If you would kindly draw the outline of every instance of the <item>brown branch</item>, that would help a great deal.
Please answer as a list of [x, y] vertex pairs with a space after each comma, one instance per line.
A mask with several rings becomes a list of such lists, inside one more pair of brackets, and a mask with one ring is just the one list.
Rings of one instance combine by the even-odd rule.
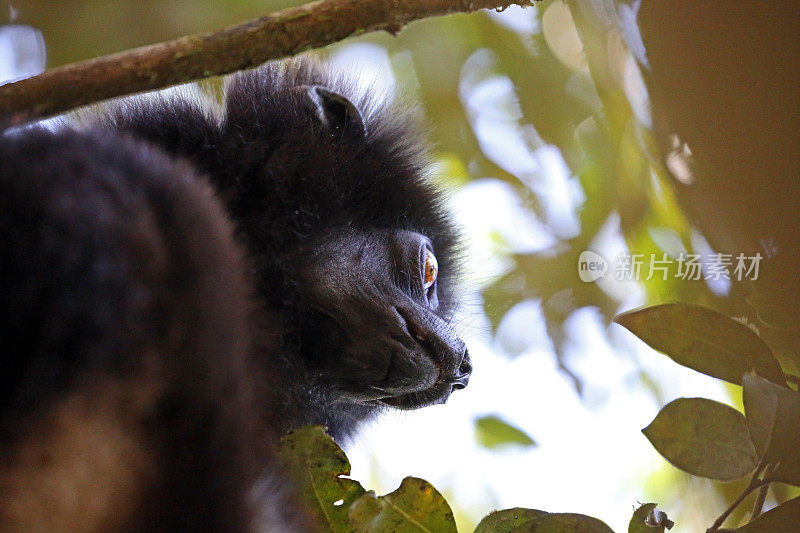
[[218, 31], [181, 37], [176, 40], [149, 45], [83, 62], [57, 67], [34, 77], [0, 86], [0, 124], [14, 125], [64, 112], [80, 106], [119, 96], [156, 89], [257, 66], [269, 60], [287, 56], [342, 40], [347, 37], [382, 30], [395, 34], [406, 24], [417, 19], [488, 8], [504, 9], [512, 5], [532, 5], [534, 0], [323, 0], [286, 9]]
[[[720, 531], [720, 528], [729, 515], [739, 506], [750, 493], [757, 489], [767, 486], [775, 480], [771, 477], [777, 469], [778, 465], [777, 463], [766, 465], [762, 463], [757, 468], [753, 474], [751, 479], [747, 486], [732, 504], [723, 512], [705, 533], [712, 533]], [[764, 478], [759, 478], [762, 472], [764, 473]]]
[[750, 518], [750, 522], [751, 521], [758, 517], [762, 513], [768, 490], [771, 485], [764, 485], [759, 488], [756, 499], [754, 503]]

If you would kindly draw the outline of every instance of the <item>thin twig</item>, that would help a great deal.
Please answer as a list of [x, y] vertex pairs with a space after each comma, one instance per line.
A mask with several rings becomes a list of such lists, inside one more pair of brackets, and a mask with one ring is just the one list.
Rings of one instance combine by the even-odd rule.
[[413, 20], [461, 12], [467, 13], [485, 8], [504, 9], [512, 5], [532, 5], [535, 0], [322, 0], [276, 12], [263, 17], [213, 32], [198, 34], [55, 68], [30, 78], [0, 86], [0, 124], [7, 126], [47, 117], [106, 99], [165, 87], [257, 66], [267, 61], [336, 42], [350, 36], [381, 30], [395, 34], [405, 25]]
[[766, 484], [760, 487], [750, 516], [750, 521], [759, 516], [762, 512], [769, 486], [770, 485]]
[[758, 477], [764, 469], [764, 465], [759, 465], [747, 486], [737, 498], [718, 518], [706, 532], [707, 533], [717, 532], [727, 518], [741, 503], [752, 491], [771, 482], [770, 478], [760, 479]]
[[765, 501], [769, 486], [769, 482], [780, 464], [778, 463], [773, 463], [765, 469], [763, 480], [768, 482], [761, 486], [757, 495], [750, 518], [750, 522], [761, 514]]

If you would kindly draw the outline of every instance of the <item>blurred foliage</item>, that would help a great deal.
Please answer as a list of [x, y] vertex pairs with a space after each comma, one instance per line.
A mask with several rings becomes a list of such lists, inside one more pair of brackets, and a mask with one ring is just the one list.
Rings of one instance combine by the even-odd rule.
[[[398, 89], [420, 104], [432, 128], [429, 135], [438, 152], [440, 177], [453, 185], [489, 177], [504, 183], [548, 236], [546, 246], [518, 246], [514, 235], [497, 230], [490, 237], [505, 260], [503, 270], [482, 290], [484, 308], [494, 331], [516, 304], [540, 301], [546, 328], [564, 371], [573, 377], [580, 392], [583, 378], [563, 356], [566, 339], [565, 321], [581, 308], [594, 307], [608, 324], [616, 314], [634, 305], [679, 301], [703, 305], [738, 318], [759, 332], [750, 356], [768, 350], [787, 372], [796, 373], [800, 365], [800, 289], [797, 206], [800, 202], [800, 157], [797, 151], [800, 92], [797, 76], [799, 2], [779, 1], [768, 8], [739, 2], [720, 6], [700, 0], [682, 2], [679, 10], [670, 2], [645, 1], [637, 17], [638, 2], [606, 0], [546, 0], [530, 10], [453, 16], [412, 23], [396, 37], [376, 33], [348, 41], [375, 44], [387, 52]], [[77, 0], [17, 0], [3, 3], [4, 22], [34, 26], [44, 34], [49, 67], [240, 22], [301, 1]], [[701, 279], [682, 278], [681, 257], [716, 253], [764, 255], [759, 280], [723, 278], [716, 285], [704, 279], [715, 265], [705, 261]], [[613, 271], [593, 284], [581, 281], [577, 269], [583, 251], [641, 256], [639, 281], [615, 280]], [[675, 347], [682, 340], [659, 324], [650, 333], [666, 340], [652, 343], [682, 364], [698, 368], [697, 354], [709, 355], [707, 348], [686, 351], [699, 341]], [[715, 376], [744, 372], [716, 354], [710, 364], [725, 367]], [[706, 338], [714, 318], [693, 322], [699, 338]], [[772, 492], [776, 504], [797, 494], [777, 485]], [[717, 321], [733, 335], [747, 337], [746, 327]], [[716, 489], [729, 503], [739, 492], [721, 484]], [[642, 373], [641, 380], [658, 393], [658, 377]], [[218, 81], [202, 84], [208, 94], [219, 95]], [[560, 160], [565, 168], [562, 176], [552, 178]], [[319, 53], [331, 54], [342, 48], [338, 44]], [[607, 247], [618, 235], [623, 247]], [[486, 419], [477, 428], [486, 435]], [[772, 362], [767, 378], [777, 373]]]
[[513, 426], [506, 422], [500, 417], [493, 415], [486, 415], [488, 416], [479, 417], [475, 422], [476, 439], [478, 443], [487, 448], [491, 449], [512, 446], [517, 446], [528, 447], [536, 445], [534, 441], [523, 431]]

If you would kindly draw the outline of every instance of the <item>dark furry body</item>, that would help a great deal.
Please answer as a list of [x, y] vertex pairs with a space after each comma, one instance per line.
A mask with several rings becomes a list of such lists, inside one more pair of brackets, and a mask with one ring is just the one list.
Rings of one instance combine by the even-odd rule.
[[[339, 317], [317, 298], [315, 265], [329, 265], [334, 279], [339, 261], [388, 232], [416, 232], [430, 239], [440, 262], [439, 304], [425, 321], [440, 329], [451, 311], [454, 236], [435, 194], [424, 178], [424, 156], [411, 127], [395, 111], [358, 98], [347, 85], [307, 62], [275, 65], [234, 78], [221, 119], [191, 101], [178, 98], [123, 103], [112, 117], [79, 131], [66, 127], [55, 133], [36, 129], [7, 133], [0, 143], [0, 284], [0, 336], [3, 340], [0, 386], [0, 521], [1, 529], [71, 528], [69, 501], [101, 500], [96, 509], [81, 510], [81, 529], [247, 530], [257, 520], [250, 501], [256, 481], [272, 469], [270, 448], [289, 428], [324, 423], [337, 440], [344, 440], [381, 408], [378, 401], [356, 401], [342, 390], [349, 370], [332, 380], [341, 365], [338, 345], [352, 351], [354, 331], [369, 349], [368, 322]], [[295, 88], [312, 84], [332, 88], [362, 109], [367, 135], [353, 141], [319, 124]], [[61, 456], [52, 449], [85, 449], [69, 443], [98, 427], [110, 428], [108, 467], [91, 453]], [[89, 462], [108, 483], [75, 481], [68, 473], [86, 469]], [[415, 298], [410, 281], [392, 282]], [[69, 497], [48, 496], [48, 491], [70, 491]], [[63, 427], [86, 427], [77, 437]]]

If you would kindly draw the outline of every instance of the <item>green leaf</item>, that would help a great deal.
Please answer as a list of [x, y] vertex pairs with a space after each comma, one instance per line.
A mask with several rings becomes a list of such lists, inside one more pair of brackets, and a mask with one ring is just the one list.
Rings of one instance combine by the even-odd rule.
[[785, 384], [784, 375], [778, 362], [768, 347], [755, 332], [743, 324], [705, 307], [681, 303], [671, 303], [623, 313], [615, 317], [614, 321], [629, 330], [653, 348], [665, 354], [680, 364], [711, 376], [736, 384], [741, 384], [743, 374], [751, 370], [775, 383]]
[[757, 466], [756, 451], [749, 437], [746, 420], [740, 412], [727, 405], [703, 398], [680, 398], [666, 405], [652, 422], [642, 431], [659, 453], [675, 466], [693, 475], [726, 481], [740, 478], [752, 472]]
[[319, 531], [352, 532], [348, 517], [348, 508], [359, 497], [366, 492], [357, 481], [341, 477], [350, 474], [351, 466], [345, 454], [321, 426], [307, 426], [292, 431], [281, 439], [278, 451], [278, 456], [293, 481], [301, 501], [319, 526]]
[[[657, 510], [657, 503], [647, 503], [642, 505], [634, 511], [633, 515], [629, 523], [628, 533], [664, 533], [665, 529], [671, 529], [673, 522], [668, 519], [665, 513]], [[655, 520], [654, 514], [663, 517], [658, 526], [659, 521]]]
[[378, 498], [371, 492], [366, 494], [353, 503], [349, 511], [349, 520], [356, 533], [381, 533], [385, 532], [402, 533], [417, 533], [421, 532], [440, 533], [457, 532], [453, 514], [447, 502], [437, 490], [425, 480], [407, 476], [396, 491]]
[[743, 398], [748, 428], [759, 459], [764, 464], [779, 463], [778, 467], [771, 476], [778, 480], [791, 484], [800, 486], [800, 411], [800, 394], [788, 388], [778, 386], [751, 372], [746, 374], [743, 379]]
[[517, 527], [529, 521], [538, 519], [548, 514], [544, 511], [524, 508], [512, 508], [499, 511], [494, 511], [481, 520], [474, 533], [510, 533]]
[[476, 439], [480, 445], [486, 448], [491, 449], [512, 445], [517, 445], [525, 447], [535, 446], [536, 444], [525, 432], [509, 424], [497, 416], [493, 415], [486, 415], [475, 420], [475, 431]]
[[610, 527], [598, 519], [584, 515], [569, 513], [550, 513], [526, 522], [512, 530], [512, 533], [613, 533]]
[[742, 527], [732, 530], [725, 531], [734, 531], [738, 533], [796, 533], [800, 528], [800, 496], [782, 504], [766, 512]]
[[646, 503], [637, 508], [634, 512], [629, 523], [628, 533], [664, 533], [664, 527], [656, 528], [652, 528], [645, 523], [646, 518], [652, 510], [656, 508], [657, 504], [655, 503]]

